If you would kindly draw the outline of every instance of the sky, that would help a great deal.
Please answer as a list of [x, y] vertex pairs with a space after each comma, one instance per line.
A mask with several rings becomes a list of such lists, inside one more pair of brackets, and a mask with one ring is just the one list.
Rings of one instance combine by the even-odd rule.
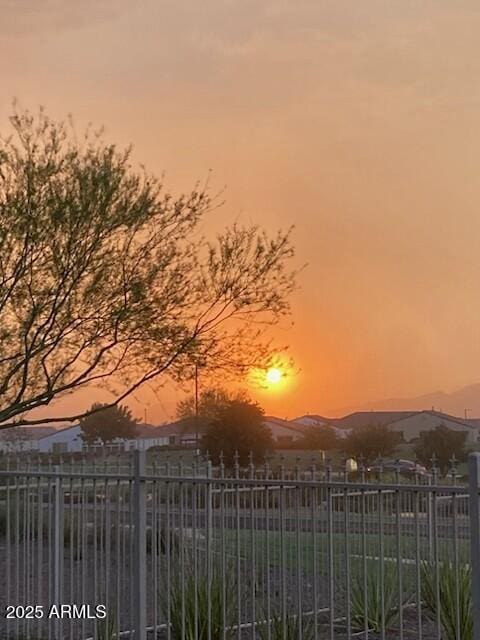
[[[285, 322], [274, 333], [281, 343], [288, 343], [298, 372], [277, 392], [252, 392], [268, 413], [290, 418], [308, 412], [328, 413], [380, 398], [416, 395], [440, 389], [448, 391], [479, 381], [480, 260], [479, 256], [480, 150], [480, 5], [477, 0], [139, 0], [0, 0], [0, 131], [5, 129], [13, 97], [29, 109], [41, 104], [56, 118], [72, 113], [79, 127], [89, 122], [106, 125], [107, 137], [123, 145], [133, 142], [136, 158], [157, 174], [165, 173], [165, 183], [174, 190], [186, 190], [212, 170], [212, 188], [225, 188], [221, 222], [258, 222], [270, 231], [295, 225], [294, 239], [299, 263], [308, 263], [292, 301], [294, 324]], [[148, 410], [148, 419], [159, 422], [172, 418], [179, 393], [169, 385], [159, 395], [133, 400]]]

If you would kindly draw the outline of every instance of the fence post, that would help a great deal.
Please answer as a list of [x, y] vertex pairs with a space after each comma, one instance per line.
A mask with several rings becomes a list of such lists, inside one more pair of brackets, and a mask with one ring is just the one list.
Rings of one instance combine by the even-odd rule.
[[147, 625], [146, 612], [147, 608], [146, 597], [146, 484], [143, 477], [146, 471], [146, 462], [145, 451], [135, 450], [134, 455], [133, 509], [134, 523], [134, 583], [133, 587], [134, 615], [134, 628], [135, 640], [146, 640], [146, 631]]
[[473, 623], [474, 627], [473, 640], [480, 640], [480, 515], [479, 500], [480, 478], [480, 453], [471, 453], [469, 456], [469, 504], [470, 526], [471, 558], [472, 591], [473, 601]]
[[[53, 539], [53, 600], [55, 605], [60, 608], [62, 601], [62, 577], [63, 569], [62, 565], [64, 544], [63, 535], [63, 508], [61, 479], [58, 474], [61, 470], [60, 466], [54, 466], [55, 478], [53, 488], [53, 504], [52, 517]], [[60, 616], [54, 620], [54, 636], [56, 640], [60, 640], [62, 636], [62, 621]]]
[[207, 460], [207, 477], [209, 480], [207, 487], [207, 519], [206, 517], [207, 533], [206, 539], [207, 545], [207, 579], [209, 586], [211, 580], [212, 564], [211, 560], [212, 552], [213, 521], [213, 488], [212, 484], [213, 474], [212, 464], [211, 460]]

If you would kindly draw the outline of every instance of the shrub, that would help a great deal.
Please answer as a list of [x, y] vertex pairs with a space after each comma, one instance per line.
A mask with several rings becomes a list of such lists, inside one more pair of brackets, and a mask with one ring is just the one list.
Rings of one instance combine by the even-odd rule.
[[[471, 592], [471, 568], [465, 564], [458, 565], [458, 583], [455, 565], [451, 562], [430, 563], [426, 562], [422, 567], [422, 599], [427, 610], [433, 619], [437, 619], [438, 612], [442, 629], [442, 639], [447, 640], [455, 640], [459, 637], [463, 640], [473, 640], [473, 606]], [[458, 587], [458, 616], [460, 623], [460, 629], [457, 629], [457, 585]], [[439, 597], [437, 603], [437, 575], [438, 577], [438, 593]], [[440, 612], [436, 609], [439, 604]]]
[[6, 535], [7, 525], [7, 511], [6, 507], [2, 504], [1, 506], [0, 504], [0, 536], [2, 537]]
[[[384, 563], [384, 578], [382, 586], [379, 562], [368, 562], [366, 576], [360, 571], [352, 581], [351, 590], [351, 609], [352, 625], [354, 629], [360, 631], [366, 628], [371, 631], [380, 632], [383, 626], [388, 630], [398, 617], [400, 608], [406, 605], [409, 599], [408, 595], [403, 594], [399, 599], [397, 576], [397, 565]], [[384, 610], [382, 616], [382, 597]], [[365, 582], [366, 577], [366, 589]]]
[[[166, 618], [170, 603], [170, 618], [171, 628], [175, 638], [185, 640], [227, 640], [235, 635], [236, 605], [235, 574], [234, 566], [227, 566], [223, 580], [221, 569], [215, 562], [212, 568], [210, 585], [203, 567], [198, 572], [195, 580], [192, 558], [186, 558], [185, 563], [183, 582], [180, 570], [174, 570], [170, 584], [163, 585], [160, 594], [160, 603]], [[210, 604], [210, 634], [208, 627], [208, 622], [209, 602]], [[225, 620], [223, 614], [223, 604], [225, 608]], [[167, 593], [171, 595], [168, 603]], [[197, 634], [195, 634], [195, 623], [196, 622]]]
[[[270, 636], [268, 632], [268, 620], [257, 625], [257, 631], [261, 640], [291, 640], [298, 640], [299, 637], [303, 640], [310, 640], [315, 637], [313, 618], [306, 619], [287, 611], [284, 618], [279, 610], [276, 611], [270, 614]], [[267, 618], [267, 613], [264, 617]]]
[[96, 625], [95, 636], [94, 635], [95, 640], [112, 640], [117, 637], [117, 631], [116, 616], [115, 612], [113, 608], [111, 608], [106, 618], [97, 621]]
[[179, 552], [180, 548], [180, 538], [179, 533], [175, 530], [171, 529], [168, 534], [166, 529], [163, 526], [154, 537], [152, 529], [147, 529], [146, 536], [146, 550], [148, 554], [155, 552], [157, 556], [166, 554], [168, 546], [170, 547], [170, 552], [172, 555]]

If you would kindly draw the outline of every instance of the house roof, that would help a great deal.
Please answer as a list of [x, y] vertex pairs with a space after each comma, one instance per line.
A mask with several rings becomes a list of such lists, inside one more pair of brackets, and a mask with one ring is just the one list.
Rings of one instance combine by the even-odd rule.
[[415, 411], [357, 411], [343, 417], [330, 419], [330, 423], [338, 427], [347, 429], [364, 427], [373, 425], [378, 426], [385, 426], [398, 420], [412, 416], [421, 412]]
[[[159, 426], [151, 433], [150, 437], [161, 437], [177, 435], [192, 435], [196, 433], [197, 427], [196, 417], [190, 417], [181, 419], [169, 424]], [[304, 433], [305, 427], [301, 425], [295, 424], [288, 420], [281, 419], [274, 416], [264, 416], [263, 421], [264, 424], [269, 423], [273, 425], [288, 429], [297, 433]], [[208, 424], [208, 419], [200, 417], [198, 419], [198, 430], [202, 434]]]
[[312, 421], [318, 423], [326, 423], [328, 424], [333, 422], [333, 420], [324, 416], [316, 414], [305, 414], [290, 421], [291, 422], [299, 424], [302, 424], [302, 421], [305, 421], [305, 425], [307, 421]]
[[39, 440], [42, 440], [46, 438], [51, 437], [60, 433], [62, 433], [71, 430], [80, 428], [80, 424], [75, 424], [77, 425], [72, 425], [64, 428], [62, 429], [56, 429], [52, 432], [39, 438]]
[[293, 424], [292, 421], [286, 420], [272, 416], [264, 416], [263, 423], [266, 424], [270, 424], [294, 431], [297, 433], [305, 433], [305, 426], [298, 424]]
[[[443, 420], [445, 421], [457, 423], [470, 429], [477, 429], [479, 425], [474, 425], [467, 420], [441, 412], [433, 410], [425, 410], [416, 412], [411, 415], [430, 415], [437, 418], [441, 421]], [[402, 421], [411, 416], [406, 416], [393, 421], [390, 424]]]
[[[310, 429], [321, 429], [323, 428], [346, 431], [347, 429], [337, 424], [334, 419], [329, 419], [318, 416], [305, 415], [301, 418], [295, 419], [290, 421], [291, 424], [295, 424], [299, 426], [304, 432]], [[303, 420], [299, 423], [298, 420]], [[318, 417], [318, 421], [316, 418]]]
[[[48, 435], [51, 435], [57, 432], [56, 428], [49, 426], [50, 427], [34, 426], [21, 426], [17, 428], [29, 439], [33, 440], [37, 440], [42, 438]], [[4, 434], [7, 436], [9, 429], [0, 431], [0, 440]]]
[[201, 433], [207, 425], [208, 420], [200, 416], [197, 418], [193, 416], [191, 417], [183, 418], [172, 423], [155, 427], [155, 434], [160, 437], [167, 436], [193, 434], [196, 432], [197, 428]]

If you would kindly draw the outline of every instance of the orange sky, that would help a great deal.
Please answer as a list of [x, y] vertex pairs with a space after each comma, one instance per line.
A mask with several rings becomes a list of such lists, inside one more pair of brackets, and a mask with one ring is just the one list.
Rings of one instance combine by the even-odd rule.
[[[453, 388], [478, 381], [480, 306], [479, 210], [480, 194], [480, 5], [477, 0], [221, 0], [83, 0], [0, 0], [1, 89], [0, 124], [3, 130], [13, 96], [25, 106], [45, 105], [55, 117], [72, 111], [79, 126], [89, 121], [107, 126], [108, 137], [123, 144], [133, 141], [136, 156], [155, 172], [166, 171], [166, 182], [174, 189], [187, 189], [213, 169], [213, 187], [228, 186], [221, 220], [257, 221], [270, 229], [296, 223], [295, 239], [300, 260], [310, 263], [301, 280], [302, 290], [294, 297], [294, 327], [279, 329], [281, 342], [289, 342], [300, 373], [288, 390], [257, 396], [269, 413], [292, 417], [302, 412], [323, 412], [369, 400]], [[150, 420], [167, 420], [173, 413], [177, 394], [170, 388], [160, 398], [143, 398]]]

